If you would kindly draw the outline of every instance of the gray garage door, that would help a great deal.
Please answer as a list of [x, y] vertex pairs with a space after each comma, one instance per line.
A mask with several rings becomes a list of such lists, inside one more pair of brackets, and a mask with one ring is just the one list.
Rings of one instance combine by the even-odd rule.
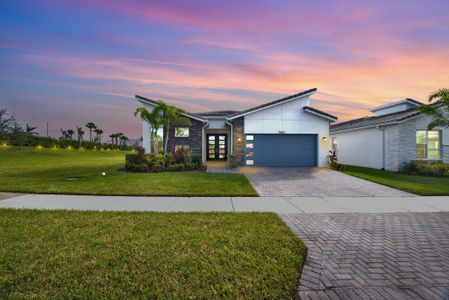
[[249, 135], [246, 136], [245, 159], [249, 162], [247, 165], [253, 164], [255, 166], [280, 167], [313, 167], [317, 166], [317, 135], [313, 134], [261, 134]]

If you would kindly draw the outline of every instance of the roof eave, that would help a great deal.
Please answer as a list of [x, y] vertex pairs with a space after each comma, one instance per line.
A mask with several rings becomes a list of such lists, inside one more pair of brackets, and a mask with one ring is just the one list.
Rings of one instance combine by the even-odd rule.
[[[135, 100], [139, 101], [139, 102], [148, 104], [154, 107], [156, 102], [154, 100], [143, 97], [144, 96], [135, 95]], [[181, 115], [199, 121], [203, 122], [207, 122], [207, 120], [200, 117], [196, 116], [186, 113], [182, 113]]]
[[309, 113], [314, 115], [331, 121], [332, 122], [334, 122], [338, 120], [338, 117], [332, 116], [325, 114], [312, 110], [307, 107], [304, 107], [303, 110], [304, 112]]

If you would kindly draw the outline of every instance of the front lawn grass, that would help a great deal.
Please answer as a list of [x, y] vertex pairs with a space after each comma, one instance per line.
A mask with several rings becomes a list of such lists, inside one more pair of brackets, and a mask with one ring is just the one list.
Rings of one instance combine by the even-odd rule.
[[406, 174], [389, 171], [368, 168], [355, 166], [344, 166], [343, 172], [350, 175], [361, 178], [398, 189], [415, 194], [426, 196], [449, 195], [449, 178], [433, 177]]
[[[123, 170], [125, 162], [125, 153], [120, 151], [100, 151], [53, 149], [43, 149], [25, 148], [21, 150], [10, 147], [0, 147], [0, 191], [7, 192], [40, 193], [73, 194], [112, 195], [180, 196], [257, 196], [256, 192], [244, 175], [240, 174], [208, 173], [199, 171], [163, 173], [130, 173]], [[102, 172], [106, 172], [106, 176], [101, 176]]]
[[184, 213], [94, 212], [18, 210], [0, 209], [0, 299], [40, 298], [89, 299], [103, 298], [124, 299], [134, 298], [143, 299], [185, 299], [189, 298], [212, 299], [217, 298], [288, 299], [294, 296], [306, 250], [304, 245], [275, 213]]

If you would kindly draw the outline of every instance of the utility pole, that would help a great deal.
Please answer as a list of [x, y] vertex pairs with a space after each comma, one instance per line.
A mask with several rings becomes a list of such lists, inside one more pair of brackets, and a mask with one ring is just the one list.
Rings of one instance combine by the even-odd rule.
[[49, 137], [48, 123], [47, 121], [46, 126], [46, 136]]

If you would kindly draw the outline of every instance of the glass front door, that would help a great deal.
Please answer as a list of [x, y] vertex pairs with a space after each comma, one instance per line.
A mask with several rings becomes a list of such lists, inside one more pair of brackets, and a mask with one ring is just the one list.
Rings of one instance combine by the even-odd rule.
[[207, 137], [207, 160], [226, 160], [227, 158], [227, 135], [223, 134], [208, 134]]

